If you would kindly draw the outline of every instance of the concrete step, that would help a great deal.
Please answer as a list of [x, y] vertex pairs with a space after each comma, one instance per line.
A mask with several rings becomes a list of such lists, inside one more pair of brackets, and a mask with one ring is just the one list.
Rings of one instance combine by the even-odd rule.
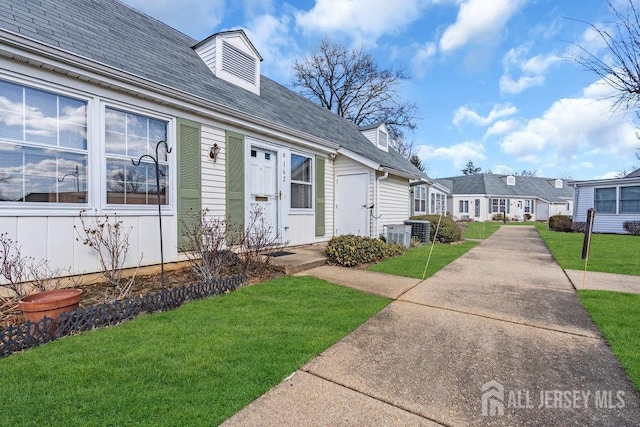
[[282, 249], [282, 252], [289, 252], [289, 254], [270, 258], [270, 266], [289, 275], [321, 266], [327, 263], [325, 252], [326, 245], [320, 244], [316, 245], [312, 245], [296, 247], [289, 247]]

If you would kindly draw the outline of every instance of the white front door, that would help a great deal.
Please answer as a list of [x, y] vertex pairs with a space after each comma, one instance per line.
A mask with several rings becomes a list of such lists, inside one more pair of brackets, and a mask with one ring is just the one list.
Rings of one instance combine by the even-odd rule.
[[369, 208], [368, 210], [369, 197], [368, 193], [369, 183], [369, 173], [360, 173], [362, 174], [344, 175], [338, 175], [336, 179], [336, 235], [352, 234], [363, 236], [368, 236]]
[[523, 220], [524, 214], [524, 201], [519, 199], [515, 201], [515, 203], [513, 215], [516, 220]]
[[280, 238], [278, 216], [279, 194], [277, 184], [277, 152], [256, 146], [251, 146], [250, 151], [250, 198], [249, 203], [250, 211], [246, 221], [251, 221], [252, 217], [258, 208], [264, 220], [264, 227], [269, 233], [269, 241], [274, 241]]

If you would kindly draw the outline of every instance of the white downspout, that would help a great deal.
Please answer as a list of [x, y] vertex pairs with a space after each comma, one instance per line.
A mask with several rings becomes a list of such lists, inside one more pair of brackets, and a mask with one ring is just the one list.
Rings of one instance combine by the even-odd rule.
[[[373, 223], [374, 228], [377, 232], [378, 226], [377, 222], [380, 217], [380, 215], [378, 215], [379, 203], [379, 196], [380, 190], [379, 186], [381, 181], [388, 178], [389, 172], [384, 172], [384, 174], [376, 178], [377, 183], [376, 181], [375, 203], [375, 209], [376, 215], [372, 215], [374, 224]], [[370, 235], [372, 236], [370, 237], [378, 237], [376, 236]]]

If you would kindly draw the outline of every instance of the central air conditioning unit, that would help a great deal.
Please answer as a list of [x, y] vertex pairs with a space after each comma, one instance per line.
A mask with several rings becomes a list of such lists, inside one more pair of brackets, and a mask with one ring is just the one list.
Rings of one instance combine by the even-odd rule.
[[411, 227], [411, 238], [414, 238], [422, 243], [429, 243], [430, 239], [430, 222], [425, 220], [407, 220], [403, 223]]
[[403, 245], [408, 248], [410, 247], [411, 237], [411, 226], [403, 224], [394, 224], [390, 225], [387, 225], [387, 243], [394, 243]]

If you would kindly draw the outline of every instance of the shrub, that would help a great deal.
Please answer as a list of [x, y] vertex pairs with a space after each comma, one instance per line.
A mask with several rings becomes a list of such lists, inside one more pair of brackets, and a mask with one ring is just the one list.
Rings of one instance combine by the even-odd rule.
[[623, 228], [628, 232], [633, 235], [638, 236], [640, 236], [640, 221], [636, 220], [634, 221], [625, 221], [623, 224]]
[[586, 229], [586, 222], [573, 222], [572, 225], [572, 232], [579, 233], [584, 233]]
[[532, 215], [528, 213], [525, 213], [524, 216], [524, 221], [530, 221], [532, 219]]
[[492, 220], [495, 221], [503, 221], [504, 219], [504, 214], [502, 213], [497, 213], [492, 215]]
[[440, 221], [440, 225], [438, 230], [438, 234], [436, 240], [442, 243], [449, 243], [461, 240], [462, 238], [462, 231], [455, 222], [450, 218], [443, 216], [441, 220], [439, 215], [421, 215], [419, 216], [410, 217], [413, 220], [426, 220], [430, 221], [430, 241], [433, 242], [435, 233], [438, 226], [438, 221]]
[[568, 232], [572, 231], [572, 220], [568, 216], [564, 215], [554, 215], [549, 218], [549, 228], [554, 231], [563, 232]]
[[378, 261], [388, 257], [400, 255], [407, 250], [404, 246], [397, 244], [389, 244], [379, 239], [373, 239], [349, 234], [341, 236], [334, 237], [329, 241], [326, 251], [329, 263], [350, 267]]

